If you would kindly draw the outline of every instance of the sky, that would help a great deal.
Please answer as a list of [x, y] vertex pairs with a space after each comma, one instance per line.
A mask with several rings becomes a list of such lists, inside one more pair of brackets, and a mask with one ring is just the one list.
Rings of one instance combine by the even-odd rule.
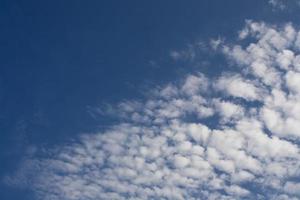
[[0, 200], [36, 200], [175, 199], [272, 199], [277, 200], [300, 199], [300, 52], [300, 0], [199, 0], [181, 1], [177, 0], [153, 1], [134, 0], [130, 1], [112, 0], [66, 1], [0, 0], [0, 7], [0, 169]]

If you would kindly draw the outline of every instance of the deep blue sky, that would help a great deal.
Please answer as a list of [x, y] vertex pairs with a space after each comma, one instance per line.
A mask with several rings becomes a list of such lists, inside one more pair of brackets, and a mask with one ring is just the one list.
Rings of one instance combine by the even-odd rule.
[[[212, 37], [224, 36], [230, 38], [236, 36], [236, 32], [244, 25], [245, 19], [262, 20], [272, 22], [296, 21], [300, 16], [292, 11], [282, 12], [273, 12], [266, 2], [261, 0], [233, 0], [227, 1], [219, 0], [185, 1], [175, 0], [153, 1], [132, 0], [128, 1], [100, 0], [82, 1], [76, 0], [68, 1], [56, 0], [50, 1], [14, 0], [0, 0], [0, 111], [0, 177], [14, 170], [29, 147], [56, 144], [74, 136], [79, 133], [96, 131], [97, 127], [108, 123], [106, 119], [95, 120], [88, 112], [88, 107], [95, 107], [105, 103], [114, 103], [126, 98], [135, 98], [141, 95], [142, 90], [154, 84], [161, 84], [176, 79], [179, 75], [193, 69], [180, 67], [169, 59], [170, 50], [186, 48], [187, 43], [199, 40], [206, 40]], [[0, 199], [31, 199], [28, 192], [9, 188], [0, 184]], [[213, 73], [218, 67], [202, 68]]]

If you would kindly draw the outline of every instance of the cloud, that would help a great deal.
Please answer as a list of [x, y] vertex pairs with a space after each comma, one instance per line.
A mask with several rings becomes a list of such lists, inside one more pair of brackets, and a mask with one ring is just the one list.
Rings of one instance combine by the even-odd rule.
[[212, 40], [208, 43], [209, 42], [200, 41], [189, 43], [186, 47], [179, 51], [178, 50], [174, 50], [170, 51], [169, 56], [170, 56], [172, 60], [181, 62], [183, 61], [187, 63], [190, 62], [194, 62], [195, 64], [195, 61], [199, 60], [200, 55], [201, 55], [209, 49], [211, 48], [214, 49], [218, 48], [218, 44], [219, 46], [222, 42], [222, 38], [218, 38], [220, 39]]
[[218, 77], [209, 77], [201, 73], [187, 75], [181, 83], [170, 83], [159, 89], [155, 89], [146, 100], [124, 101], [110, 109], [108, 113], [117, 115], [121, 122], [100, 133], [84, 134], [71, 142], [58, 146], [43, 153], [36, 153], [26, 158], [18, 171], [13, 175], [5, 177], [5, 182], [10, 185], [27, 187], [35, 192], [37, 199], [51, 200], [62, 199], [69, 200], [120, 199], [265, 199], [295, 199], [300, 198], [299, 190], [300, 162], [299, 146], [300, 102], [299, 38], [300, 32], [290, 24], [278, 27], [252, 21], [248, 21], [244, 29], [240, 31], [240, 39], [233, 44], [222, 44], [218, 48], [233, 66], [234, 70], [225, 72]]
[[285, 0], [269, 0], [268, 3], [275, 8], [281, 9], [281, 10], [286, 8], [286, 4]]
[[284, 10], [291, 6], [295, 6], [295, 5], [299, 6], [300, 5], [300, 1], [298, 0], [268, 0], [268, 4], [272, 6], [274, 9], [279, 10]]
[[253, 81], [247, 80], [243, 78], [239, 75], [233, 74], [227, 74], [229, 75], [224, 75], [219, 78], [215, 84], [215, 89], [222, 92], [226, 95], [242, 98], [249, 101], [261, 99], [263, 95], [261, 89], [262, 88], [257, 87]]

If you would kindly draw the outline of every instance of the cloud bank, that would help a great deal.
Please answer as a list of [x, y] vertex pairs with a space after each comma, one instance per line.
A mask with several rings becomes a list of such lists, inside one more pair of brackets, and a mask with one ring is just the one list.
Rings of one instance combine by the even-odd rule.
[[256, 22], [248, 21], [244, 29], [240, 31], [238, 41], [233, 44], [219, 43], [212, 48], [222, 53], [228, 59], [228, 64], [233, 65], [233, 70], [224, 72], [219, 77], [209, 77], [201, 73], [190, 74], [180, 83], [171, 83], [159, 89], [155, 89], [147, 100], [125, 101], [116, 106], [113, 111], [123, 123], [115, 125], [100, 133], [83, 135], [63, 146], [30, 156], [23, 163], [15, 175], [6, 178], [6, 184], [28, 187], [36, 194], [37, 199], [51, 200], [140, 199], [219, 199], [300, 199], [300, 160], [299, 149], [300, 129], [300, 32], [290, 24], [278, 27]]

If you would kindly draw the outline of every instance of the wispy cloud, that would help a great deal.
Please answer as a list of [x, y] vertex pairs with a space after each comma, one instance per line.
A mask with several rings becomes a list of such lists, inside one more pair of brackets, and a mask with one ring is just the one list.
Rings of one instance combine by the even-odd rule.
[[282, 10], [284, 10], [288, 8], [290, 6], [300, 5], [300, 1], [298, 0], [268, 0], [268, 2], [274, 9], [279, 10], [277, 9]]
[[[27, 158], [16, 174], [5, 179], [8, 184], [28, 187], [34, 191], [38, 199], [92, 200], [98, 199], [296, 199], [300, 197], [299, 191], [300, 161], [299, 147], [300, 101], [300, 33], [290, 24], [280, 27], [273, 26], [263, 23], [248, 21], [240, 36], [240, 40], [233, 44], [218, 43], [218, 48], [228, 60], [236, 66], [234, 71], [227, 71], [215, 78], [210, 78], [201, 73], [187, 75], [180, 84], [171, 83], [159, 89], [154, 90], [148, 99], [122, 102], [109, 111], [118, 116], [122, 122], [100, 133], [86, 134], [74, 141], [41, 154], [35, 154]], [[247, 44], [242, 40], [252, 38], [252, 43]]]

